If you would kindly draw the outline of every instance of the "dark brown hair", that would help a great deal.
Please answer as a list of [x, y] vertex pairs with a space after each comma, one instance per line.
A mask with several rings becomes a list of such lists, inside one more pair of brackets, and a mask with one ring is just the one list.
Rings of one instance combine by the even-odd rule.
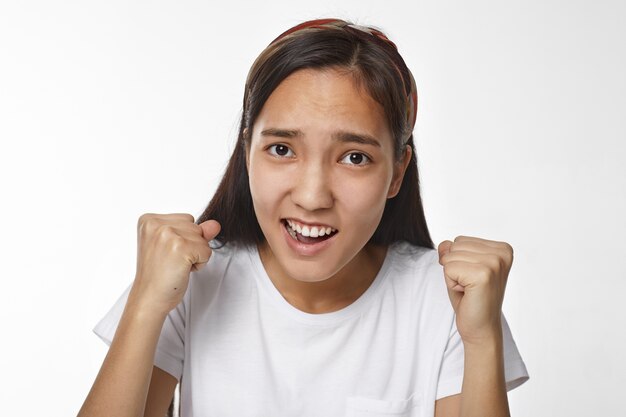
[[401, 160], [406, 143], [412, 147], [413, 152], [400, 189], [396, 196], [387, 200], [381, 221], [369, 242], [378, 245], [386, 245], [403, 240], [422, 247], [434, 248], [425, 219], [420, 193], [417, 160], [412, 133], [405, 144], [407, 126], [406, 113], [406, 86], [403, 80], [409, 79], [408, 68], [395, 47], [372, 35], [350, 26], [339, 28], [308, 28], [299, 30], [282, 39], [272, 43], [260, 54], [251, 67], [245, 87], [242, 113], [236, 145], [219, 186], [205, 210], [197, 220], [197, 225], [212, 218], [220, 223], [222, 229], [215, 240], [223, 245], [229, 242], [239, 242], [245, 244], [262, 244], [265, 239], [254, 212], [246, 163], [246, 146], [249, 150], [254, 123], [268, 97], [285, 78], [295, 71], [307, 68], [323, 70], [336, 69], [350, 73], [359, 86], [364, 87], [371, 97], [381, 105], [395, 141], [395, 159]]

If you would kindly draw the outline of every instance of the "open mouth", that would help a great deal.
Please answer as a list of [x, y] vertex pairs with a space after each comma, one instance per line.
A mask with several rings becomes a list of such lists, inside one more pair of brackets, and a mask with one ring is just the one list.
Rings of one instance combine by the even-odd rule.
[[326, 240], [334, 236], [339, 231], [331, 231], [330, 234], [325, 234], [322, 236], [313, 237], [311, 236], [305, 236], [300, 232], [291, 228], [289, 224], [286, 219], [282, 219], [281, 221], [284, 226], [291, 237], [295, 240], [299, 242], [309, 244], [313, 244], [321, 242]]

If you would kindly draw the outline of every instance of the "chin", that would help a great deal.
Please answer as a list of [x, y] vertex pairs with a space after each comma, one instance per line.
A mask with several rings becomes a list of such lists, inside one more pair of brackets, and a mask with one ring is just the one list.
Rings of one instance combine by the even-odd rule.
[[309, 282], [311, 283], [324, 281], [332, 277], [336, 272], [331, 271], [326, 268], [320, 268], [319, 262], [299, 262], [302, 267], [295, 267], [292, 265], [286, 269], [283, 265], [284, 270], [289, 277], [300, 282]]

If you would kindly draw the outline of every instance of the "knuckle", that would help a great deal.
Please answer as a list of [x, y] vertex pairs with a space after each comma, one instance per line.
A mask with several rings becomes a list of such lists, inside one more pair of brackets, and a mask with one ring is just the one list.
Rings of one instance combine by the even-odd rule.
[[478, 281], [482, 284], [488, 284], [492, 275], [491, 268], [487, 266], [482, 266], [479, 270], [477, 276]]
[[174, 234], [168, 239], [168, 243], [170, 248], [172, 252], [177, 252], [184, 251], [185, 248], [187, 243], [185, 237], [184, 239], [181, 235]]
[[143, 213], [139, 218], [137, 226], [138, 228], [138, 232], [143, 235], [148, 234], [154, 230], [158, 223], [157, 218], [151, 213]]
[[497, 273], [499, 273], [505, 267], [504, 263], [504, 259], [500, 256], [496, 254], [491, 254], [489, 255], [488, 256], [488, 262], [491, 269]]
[[513, 246], [512, 246], [507, 243], [506, 245], [508, 257], [509, 264], [513, 262]]
[[154, 226], [153, 224], [154, 230], [154, 235], [155, 235], [157, 239], [164, 240], [168, 240], [172, 239], [172, 237], [176, 235], [174, 227], [169, 224], [155, 224]]
[[510, 244], [506, 242], [502, 242], [503, 244], [503, 253], [504, 253], [502, 258], [504, 265], [505, 268], [512, 264], [514, 256], [514, 252], [513, 248]]
[[506, 259], [502, 257], [498, 257], [498, 270], [496, 271], [500, 272], [503, 271], [507, 269], [507, 263], [508, 263]]
[[498, 243], [501, 248], [506, 251], [512, 253], [513, 251], [513, 247], [507, 242], [503, 241], [499, 241]]
[[139, 228], [146, 223], [146, 222], [151, 216], [151, 214], [149, 213], [144, 213], [140, 215], [138, 219], [137, 224]]

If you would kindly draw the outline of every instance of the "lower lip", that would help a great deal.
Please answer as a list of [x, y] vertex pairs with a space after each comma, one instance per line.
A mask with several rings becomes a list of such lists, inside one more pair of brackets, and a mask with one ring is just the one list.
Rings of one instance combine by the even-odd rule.
[[294, 240], [288, 232], [287, 227], [285, 223], [281, 221], [281, 229], [289, 247], [295, 252], [299, 255], [304, 256], [314, 256], [328, 247], [334, 242], [335, 238], [338, 233], [336, 233], [331, 237], [325, 240], [321, 241], [317, 243], [305, 243]]

